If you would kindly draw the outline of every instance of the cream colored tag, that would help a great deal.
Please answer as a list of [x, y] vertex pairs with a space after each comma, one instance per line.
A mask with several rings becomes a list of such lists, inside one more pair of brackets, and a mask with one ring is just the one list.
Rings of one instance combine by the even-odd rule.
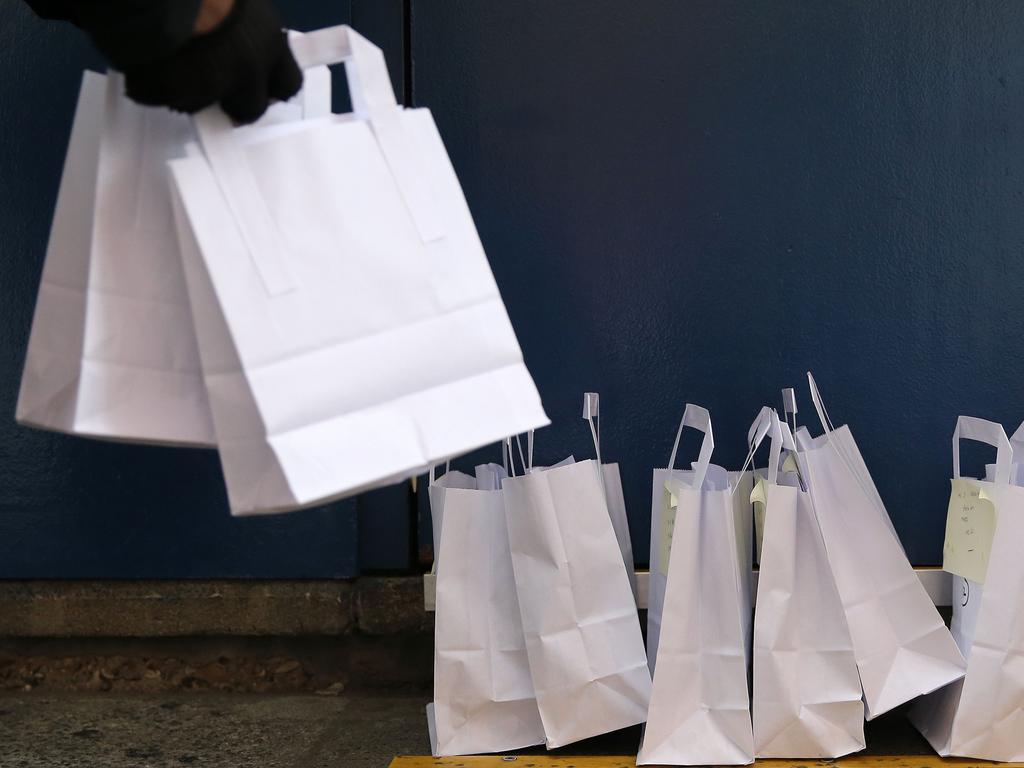
[[761, 559], [764, 525], [766, 506], [766, 496], [764, 484], [764, 480], [758, 480], [751, 493], [750, 497], [750, 501], [753, 507], [755, 534], [755, 546], [756, 560], [759, 564]]
[[787, 452], [782, 465], [782, 471], [788, 473], [795, 473], [799, 474], [799, 468], [793, 453]]
[[984, 583], [995, 529], [997, 511], [992, 501], [978, 484], [969, 480], [961, 478], [952, 480], [951, 495], [947, 513], [946, 531], [943, 552], [943, 569], [947, 571], [978, 583]]
[[678, 504], [678, 498], [666, 488], [663, 494], [663, 513], [661, 517], [661, 528], [659, 535], [660, 572], [667, 576], [673, 534]]

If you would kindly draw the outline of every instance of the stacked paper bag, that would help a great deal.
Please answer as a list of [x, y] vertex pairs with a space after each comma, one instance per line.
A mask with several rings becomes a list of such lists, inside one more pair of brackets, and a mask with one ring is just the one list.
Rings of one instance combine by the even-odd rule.
[[[600, 461], [576, 461], [571, 458], [549, 467], [532, 466], [532, 445], [518, 475], [509, 449], [503, 466], [477, 467], [475, 478], [451, 471], [429, 486], [437, 555], [434, 701], [427, 713], [435, 756], [503, 751], [540, 742], [553, 748], [643, 722], [647, 712], [651, 684], [635, 602], [622, 552], [628, 548], [628, 528], [613, 523], [620, 515], [610, 509], [607, 497], [622, 498], [613, 474], [603, 472]], [[588, 393], [585, 410], [599, 456], [597, 396]]]
[[[85, 74], [67, 157], [18, 402], [18, 420], [36, 426], [103, 438], [187, 445], [217, 445], [233, 514], [249, 514], [296, 509], [413, 476], [435, 462], [548, 423], [430, 111], [397, 105], [381, 51], [346, 26], [291, 37], [293, 52], [307, 73], [304, 93], [293, 103], [278, 105], [257, 125], [235, 128], [217, 108], [190, 118], [132, 104], [124, 98], [119, 77]], [[345, 62], [354, 113], [331, 115], [328, 65]]]
[[[748, 682], [750, 608], [750, 560], [752, 548], [752, 516], [743, 511], [749, 508], [749, 484], [747, 501], [734, 508], [733, 488], [741, 479], [710, 463], [715, 443], [708, 410], [688, 403], [680, 424], [667, 469], [654, 471], [652, 531], [652, 572], [648, 630], [649, 658], [654, 671], [650, 708], [637, 762], [641, 764], [745, 764], [754, 760]], [[699, 456], [691, 471], [673, 469], [683, 429], [689, 427], [703, 433]]]
[[[689, 404], [686, 409], [667, 469], [654, 470], [648, 638], [649, 661], [654, 671], [652, 698], [638, 764], [749, 764], [755, 757], [834, 758], [865, 747], [863, 722], [914, 698], [956, 683], [963, 677], [966, 663], [905, 555], [848, 427], [833, 427], [812, 376], [808, 375], [812, 397], [825, 434], [813, 439], [805, 428], [794, 430], [771, 409], [763, 408], [746, 436], [751, 453], [740, 472], [731, 473], [710, 463], [715, 443], [708, 411]], [[686, 426], [704, 433], [700, 454], [690, 470], [673, 469], [680, 437]], [[751, 649], [749, 571], [753, 538], [760, 567]], [[771, 436], [767, 470], [747, 471], [764, 437]], [[796, 417], [795, 401], [789, 397], [785, 409]]]
[[[1024, 680], [1018, 661], [1024, 651], [1024, 626], [1020, 620], [1024, 583], [1024, 561], [1019, 551], [1024, 535], [1024, 496], [1015, 461], [1023, 432], [1019, 430], [1010, 441], [1000, 424], [961, 415], [953, 435], [953, 475], [947, 520], [943, 568], [954, 574], [952, 632], [968, 663], [965, 678], [921, 700], [911, 713], [911, 719], [939, 754], [1003, 761], [1024, 760]], [[985, 481], [962, 477], [959, 448], [963, 438], [984, 443], [997, 449], [997, 463], [989, 466]]]
[[432, 472], [429, 493], [433, 521], [436, 577], [434, 699], [427, 712], [433, 755], [440, 756], [511, 750], [543, 743], [544, 733], [531, 676], [512, 565], [502, 486], [508, 469], [494, 465], [480, 465], [472, 476], [450, 470], [435, 482]]
[[756, 757], [834, 758], [865, 748], [862, 692], [850, 632], [828, 562], [828, 555], [810, 495], [803, 486], [799, 464], [787, 461], [798, 456], [789, 426], [773, 411], [770, 417], [770, 453], [767, 471], [759, 480], [751, 497], [764, 513], [753, 643], [753, 726]]

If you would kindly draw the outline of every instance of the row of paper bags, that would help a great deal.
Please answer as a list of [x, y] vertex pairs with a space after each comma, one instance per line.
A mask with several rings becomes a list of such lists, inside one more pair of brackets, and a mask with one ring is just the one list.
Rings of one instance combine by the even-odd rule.
[[[940, 753], [1005, 760], [1024, 757], [1024, 729], [1019, 728], [1024, 686], [1014, 660], [1023, 648], [1024, 559], [1016, 555], [1018, 515], [1000, 515], [979, 617], [970, 629], [960, 630], [962, 607], [954, 615], [955, 641], [908, 561], [848, 427], [833, 428], [811, 376], [811, 393], [825, 433], [816, 438], [764, 407], [747, 433], [750, 454], [742, 470], [733, 473], [711, 463], [714, 441], [709, 412], [687, 405], [667, 469], [654, 469], [647, 648], [645, 652], [630, 579], [632, 566], [617, 464], [601, 465], [598, 432], [591, 421], [598, 460], [532, 466], [532, 437], [518, 474], [509, 449], [503, 465], [480, 465], [473, 476], [450, 471], [430, 485], [436, 552], [435, 691], [427, 716], [435, 756], [506, 751], [544, 743], [549, 748], [645, 722], [638, 764], [747, 764], [756, 757], [833, 758], [865, 748], [864, 722], [922, 695], [912, 718]], [[1012, 451], [999, 426], [961, 417], [954, 439], [956, 457], [960, 438], [980, 439], [1000, 447], [992, 481], [978, 484], [1002, 511], [1024, 503], [1024, 490], [1009, 482]], [[674, 469], [681, 434], [687, 426], [704, 433], [699, 455], [689, 470]], [[762, 441], [770, 446], [766, 468], [747, 470]], [[757, 612], [752, 609], [751, 573], [758, 552]], [[596, 417], [596, 396], [587, 395], [584, 416]], [[972, 600], [980, 601], [981, 587], [972, 584]]]
[[[289, 36], [293, 52], [305, 71], [304, 91], [290, 103], [274, 105], [257, 125], [235, 128], [217, 107], [191, 117], [129, 102], [120, 75], [85, 73], [72, 127], [18, 400], [17, 417], [24, 424], [93, 437], [148, 443], [218, 447], [233, 514], [250, 514], [296, 509], [420, 474], [431, 464], [547, 423], [459, 185], [428, 109], [404, 109], [396, 102], [382, 52], [345, 26]], [[330, 65], [344, 62], [354, 112], [332, 115]]]

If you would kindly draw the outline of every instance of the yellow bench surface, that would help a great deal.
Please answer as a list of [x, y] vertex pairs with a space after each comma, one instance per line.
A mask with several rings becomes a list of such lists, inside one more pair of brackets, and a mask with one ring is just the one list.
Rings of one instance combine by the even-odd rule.
[[[635, 758], [631, 756], [528, 756], [475, 756], [436, 758], [428, 756], [397, 756], [393, 760], [389, 768], [636, 768]], [[1008, 766], [1012, 768], [1024, 768], [1024, 763], [992, 763], [987, 761], [957, 758], [943, 758], [933, 755], [876, 756], [857, 755], [833, 760], [758, 760], [755, 765], [767, 768], [815, 768], [820, 767], [869, 768], [966, 768], [973, 766], [992, 768], [999, 766]]]

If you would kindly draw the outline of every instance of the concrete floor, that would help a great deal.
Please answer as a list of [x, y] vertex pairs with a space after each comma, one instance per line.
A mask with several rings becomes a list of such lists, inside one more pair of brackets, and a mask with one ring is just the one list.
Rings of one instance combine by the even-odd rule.
[[385, 768], [396, 753], [429, 753], [423, 709], [430, 695], [424, 693], [347, 696], [271, 696], [236, 694], [187, 694], [163, 697], [102, 694], [65, 694], [45, 696], [34, 694], [0, 696], [0, 767], [9, 768], [179, 768], [183, 766], [237, 768]]
[[[429, 750], [424, 713], [428, 690], [397, 693], [364, 693], [340, 696], [197, 693], [160, 696], [111, 692], [98, 694], [67, 693], [46, 695], [40, 692], [0, 695], [0, 768], [180, 768], [184, 766], [234, 768], [386, 768], [396, 754], [427, 754]], [[876, 754], [923, 754], [931, 751], [923, 740], [910, 726], [902, 712], [893, 712], [868, 725], [869, 752]], [[558, 754], [636, 754], [640, 728], [632, 728], [560, 749]]]

